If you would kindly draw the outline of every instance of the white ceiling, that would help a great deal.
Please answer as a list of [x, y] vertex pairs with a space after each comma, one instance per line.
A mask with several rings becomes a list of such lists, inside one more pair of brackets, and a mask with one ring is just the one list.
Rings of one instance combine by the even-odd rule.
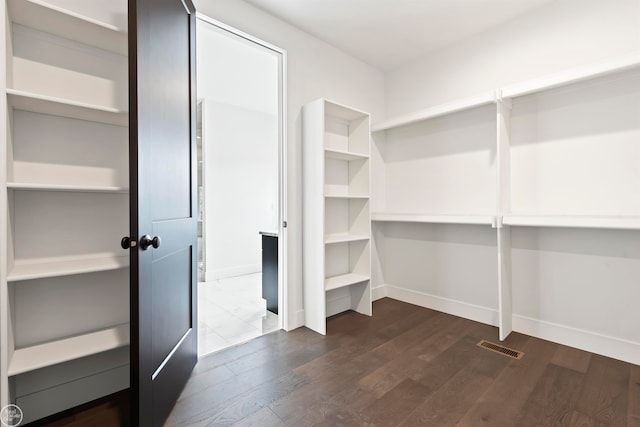
[[387, 71], [418, 60], [430, 51], [447, 45], [481, 32], [491, 27], [514, 18], [546, 3], [558, 0], [244, 0], [275, 16], [382, 70]]

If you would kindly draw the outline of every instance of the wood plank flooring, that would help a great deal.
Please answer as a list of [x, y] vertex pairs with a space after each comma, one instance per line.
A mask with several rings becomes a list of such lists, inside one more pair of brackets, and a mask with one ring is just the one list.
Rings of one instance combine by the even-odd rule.
[[[289, 333], [276, 332], [201, 359], [166, 425], [173, 426], [419, 426], [640, 426], [640, 367], [612, 359], [515, 333], [511, 334], [503, 345], [526, 352], [523, 359], [515, 360], [475, 346], [480, 339], [497, 342], [497, 328], [389, 299], [374, 302], [374, 317], [369, 317], [350, 312], [328, 319], [328, 336], [321, 336], [303, 327]], [[49, 425], [88, 426], [117, 426], [117, 407], [103, 405]]]

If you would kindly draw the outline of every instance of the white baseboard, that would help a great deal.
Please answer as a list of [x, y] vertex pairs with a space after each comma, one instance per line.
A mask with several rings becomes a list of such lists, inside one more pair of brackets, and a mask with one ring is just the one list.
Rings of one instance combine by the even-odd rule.
[[383, 285], [386, 289], [386, 296], [401, 301], [431, 309], [443, 312], [494, 326], [498, 326], [498, 314], [497, 310], [450, 299], [408, 289], [388, 285]]
[[580, 349], [620, 360], [634, 364], [640, 365], [640, 343], [630, 341], [580, 329], [519, 315], [513, 315], [513, 331]]
[[305, 326], [305, 313], [304, 309], [301, 309], [296, 311], [295, 315], [295, 319], [293, 319], [293, 322], [290, 322], [287, 329], [285, 330], [290, 331], [296, 329], [300, 327]]
[[372, 295], [372, 301], [374, 301], [387, 297], [387, 286], [385, 285], [381, 285], [371, 289], [373, 290], [371, 291]]
[[261, 273], [262, 269], [261, 264], [256, 264], [252, 265], [245, 265], [225, 268], [209, 270], [204, 273], [205, 281], [218, 280], [223, 279], [250, 274]]
[[326, 304], [326, 318], [334, 315], [351, 309], [351, 298], [349, 292], [335, 298], [327, 299]]
[[[622, 339], [572, 327], [514, 314], [512, 318], [514, 331], [538, 338], [569, 346], [634, 364], [640, 365], [640, 343]], [[374, 295], [381, 298], [385, 296], [401, 301], [447, 313], [494, 326], [498, 326], [498, 311], [492, 309], [402, 288], [386, 284], [375, 288]]]

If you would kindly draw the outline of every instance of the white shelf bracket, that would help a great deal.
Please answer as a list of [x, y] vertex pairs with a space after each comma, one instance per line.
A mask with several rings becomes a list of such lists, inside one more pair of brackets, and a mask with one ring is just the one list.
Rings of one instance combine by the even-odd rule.
[[502, 93], [502, 89], [497, 89], [496, 88], [494, 98], [495, 96], [495, 101], [496, 103], [501, 105], [506, 108], [511, 109], [512, 109], [512, 99], [510, 98], [504, 98]]

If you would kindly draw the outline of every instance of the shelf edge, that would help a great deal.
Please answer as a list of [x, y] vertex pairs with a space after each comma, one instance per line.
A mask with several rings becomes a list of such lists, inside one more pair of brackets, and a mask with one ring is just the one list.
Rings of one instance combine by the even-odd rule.
[[128, 193], [129, 191], [128, 187], [106, 186], [85, 186], [77, 185], [55, 184], [38, 184], [14, 182], [7, 182], [7, 189], [30, 191], [44, 191], [67, 192], [90, 192], [119, 193]]
[[447, 224], [478, 225], [486, 225], [495, 226], [496, 222], [496, 217], [491, 215], [465, 215], [443, 214], [403, 214], [381, 213], [371, 213], [371, 222], [396, 222], [419, 223]]
[[616, 216], [565, 216], [559, 215], [555, 216], [535, 215], [522, 215], [514, 214], [512, 215], [504, 215], [502, 218], [502, 224], [512, 226], [535, 227], [583, 228], [598, 229], [638, 230], [640, 230], [640, 216], [630, 216], [626, 217]]
[[[130, 341], [130, 325], [127, 323], [93, 332], [22, 348], [15, 350], [8, 369], [8, 375], [13, 376], [50, 366], [115, 349], [128, 345]], [[73, 352], [68, 349], [75, 346], [87, 348]], [[19, 360], [28, 358], [35, 359], [35, 361], [25, 362]], [[57, 351], [61, 354], [57, 357], [50, 356]], [[46, 357], [38, 357], [39, 353], [46, 353]]]
[[488, 105], [495, 102], [496, 98], [495, 92], [491, 91], [483, 94], [472, 97], [457, 100], [416, 111], [415, 112], [389, 119], [372, 126], [372, 132], [384, 131], [428, 120], [450, 114]]

